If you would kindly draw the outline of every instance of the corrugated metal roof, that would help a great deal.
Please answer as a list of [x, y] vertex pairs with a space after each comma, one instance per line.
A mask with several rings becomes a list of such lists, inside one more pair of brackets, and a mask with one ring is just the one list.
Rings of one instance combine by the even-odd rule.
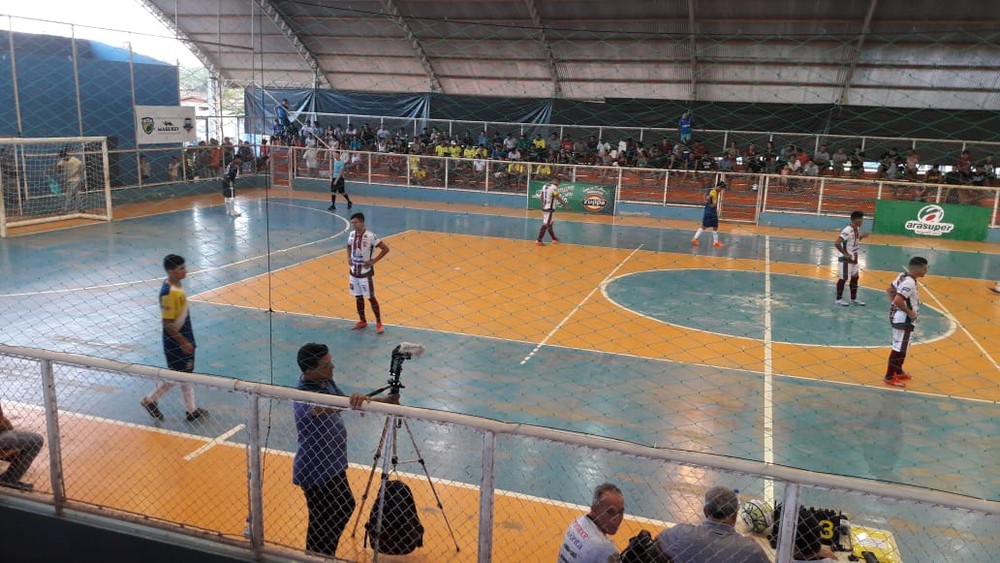
[[[694, 2], [693, 29], [686, 2], [659, 0], [612, 2], [605, 0], [358, 0], [319, 3], [282, 0], [144, 0], [196, 43], [224, 80], [239, 84], [253, 83], [313, 86], [313, 67], [333, 87], [389, 92], [426, 92], [436, 83], [445, 93], [508, 96], [551, 96], [558, 82], [564, 97], [586, 99], [617, 98], [662, 98], [731, 101], [831, 103], [849, 89], [848, 103], [1000, 110], [1000, 2], [954, 0], [944, 3], [921, 0], [878, 0], [860, 51], [863, 25], [873, 0], [820, 1], [788, 0], [705, 1]], [[528, 4], [533, 1], [539, 20], [536, 25]], [[260, 6], [274, 8], [270, 16]]]

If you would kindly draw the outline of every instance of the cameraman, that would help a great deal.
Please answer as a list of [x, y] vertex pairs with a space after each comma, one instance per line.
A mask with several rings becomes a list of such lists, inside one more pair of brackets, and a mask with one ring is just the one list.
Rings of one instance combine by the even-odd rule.
[[[298, 446], [293, 465], [293, 483], [303, 488], [308, 511], [308, 526], [306, 538], [306, 550], [334, 557], [341, 536], [355, 508], [355, 501], [347, 477], [347, 432], [339, 413], [340, 409], [298, 401], [293, 404]], [[328, 348], [325, 344], [308, 343], [299, 348], [296, 361], [302, 373], [297, 389], [339, 396], [346, 396], [333, 380], [334, 364]], [[348, 397], [352, 409], [360, 409], [365, 401], [373, 401], [398, 404], [399, 394], [391, 394], [385, 399], [372, 398], [360, 393], [353, 393]]]

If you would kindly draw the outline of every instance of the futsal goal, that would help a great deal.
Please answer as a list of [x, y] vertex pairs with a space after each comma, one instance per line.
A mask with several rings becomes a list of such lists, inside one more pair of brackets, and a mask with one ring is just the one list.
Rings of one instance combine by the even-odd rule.
[[108, 221], [112, 220], [112, 203], [110, 187], [107, 141], [105, 137], [54, 137], [50, 138], [0, 138], [0, 212], [0, 237], [6, 237], [9, 228], [78, 218]]

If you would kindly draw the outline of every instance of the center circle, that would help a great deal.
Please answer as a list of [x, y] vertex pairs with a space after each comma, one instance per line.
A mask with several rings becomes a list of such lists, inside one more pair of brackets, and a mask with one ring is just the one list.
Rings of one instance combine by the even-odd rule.
[[[605, 293], [609, 299], [622, 307], [662, 322], [702, 331], [758, 340], [764, 340], [765, 296], [765, 276], [763, 272], [711, 269], [680, 269], [638, 272], [616, 278], [605, 286]], [[835, 306], [835, 281], [787, 274], [771, 274], [771, 341], [807, 345], [875, 347], [888, 345], [891, 333], [888, 318], [889, 304], [884, 291], [861, 287], [857, 297], [868, 306]], [[940, 338], [951, 332], [951, 323], [939, 312], [922, 303], [915, 335], [921, 342]], [[845, 288], [845, 299], [849, 297], [849, 290]]]

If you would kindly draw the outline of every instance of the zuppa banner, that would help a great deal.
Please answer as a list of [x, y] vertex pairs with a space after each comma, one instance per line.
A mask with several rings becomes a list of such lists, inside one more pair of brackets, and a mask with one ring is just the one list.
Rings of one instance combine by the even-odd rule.
[[181, 143], [187, 142], [192, 143], [196, 142], [195, 107], [173, 106], [134, 106], [136, 123], [136, 141], [138, 145]]
[[[566, 202], [565, 207], [556, 203], [556, 210], [569, 211], [588, 214], [604, 214], [613, 215], [615, 206], [615, 187], [590, 183], [570, 182], [563, 181], [557, 190]], [[529, 187], [529, 209], [541, 209], [540, 193], [542, 188], [547, 182], [533, 180]]]

